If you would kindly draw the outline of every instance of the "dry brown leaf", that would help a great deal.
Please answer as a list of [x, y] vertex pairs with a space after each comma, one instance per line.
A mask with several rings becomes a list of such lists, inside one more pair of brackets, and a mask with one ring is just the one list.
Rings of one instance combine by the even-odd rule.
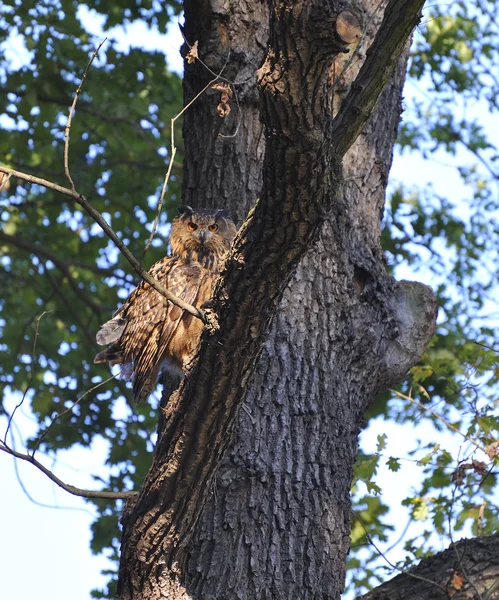
[[458, 486], [464, 485], [463, 484], [465, 480], [466, 470], [472, 466], [469, 464], [463, 464], [458, 467], [452, 474], [452, 479], [456, 484]]
[[230, 104], [233, 94], [232, 90], [229, 84], [222, 82], [212, 84], [211, 88], [221, 92], [221, 97], [220, 102], [217, 106], [218, 115], [222, 118], [228, 115], [231, 109]]
[[212, 85], [211, 88], [215, 90], [219, 91], [223, 94], [221, 95], [226, 95], [230, 99], [232, 98], [233, 94], [232, 90], [229, 84], [224, 82], [217, 82]]
[[452, 595], [463, 587], [465, 581], [463, 577], [457, 573], [455, 572], [454, 572], [451, 583], [450, 595]]
[[499, 455], [499, 441], [495, 441], [487, 446], [484, 450], [487, 455], [491, 460], [495, 457]]
[[477, 460], [473, 460], [472, 463], [474, 472], [480, 475], [485, 475], [487, 471], [487, 467], [486, 463]]
[[229, 104], [227, 103], [220, 102], [217, 106], [217, 111], [218, 115], [222, 118], [228, 115], [229, 114], [231, 109]]
[[186, 59], [189, 65], [193, 63], [199, 58], [198, 51], [198, 41], [194, 41], [196, 42], [191, 46], [189, 51], [186, 55]]

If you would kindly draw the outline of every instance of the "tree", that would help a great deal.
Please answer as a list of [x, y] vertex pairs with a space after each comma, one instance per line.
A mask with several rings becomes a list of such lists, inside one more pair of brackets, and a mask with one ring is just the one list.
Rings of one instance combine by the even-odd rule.
[[[379, 37], [375, 38], [382, 17], [373, 6], [365, 6], [373, 17], [363, 21], [358, 9], [312, 3], [302, 15], [302, 4], [268, 14], [267, 6], [249, 9], [243, 4], [227, 9], [186, 2], [186, 41], [197, 45], [199, 56], [185, 73], [185, 105], [209, 82], [225, 84], [200, 96], [185, 114], [185, 151], [184, 200], [195, 205], [229, 205], [241, 219], [260, 196], [244, 227], [210, 310], [212, 331], [205, 335], [199, 358], [179, 390], [166, 404], [153, 466], [137, 502], [127, 506], [119, 597], [155, 597], [170, 584], [179, 593], [170, 573], [176, 570], [191, 595], [223, 597], [244, 589], [250, 597], [291, 597], [299, 580], [303, 596], [336, 597], [342, 590], [345, 557], [348, 547], [351, 478], [363, 413], [375, 395], [401, 378], [419, 358], [433, 329], [434, 305], [430, 291], [416, 284], [397, 284], [386, 274], [379, 240], [384, 191], [398, 119], [405, 56], [374, 111], [374, 104], [416, 21], [417, 9], [399, 14], [398, 2], [391, 2]], [[96, 427], [108, 437], [112, 422], [91, 406], [77, 430], [94, 436]], [[364, 47], [374, 44], [362, 70], [358, 50], [347, 71], [342, 54], [359, 36]], [[230, 114], [222, 119], [216, 112], [219, 94], [235, 93]], [[40, 414], [52, 412], [52, 394], [35, 398]], [[77, 294], [73, 271], [59, 261], [59, 269]], [[117, 133], [116, 159], [130, 167]], [[14, 238], [7, 240], [26, 250], [41, 252]], [[254, 76], [256, 64], [259, 70], [260, 101]], [[235, 426], [237, 438], [229, 449], [230, 433]], [[273, 322], [265, 346], [261, 348], [269, 323]], [[362, 136], [351, 146], [370, 114]], [[100, 316], [100, 308], [91, 302], [88, 307]], [[117, 448], [127, 452], [125, 436]], [[227, 566], [226, 554], [238, 559]], [[89, 144], [86, 159], [95, 159]], [[85, 141], [85, 130], [75, 136]], [[246, 393], [245, 410], [239, 410]]]

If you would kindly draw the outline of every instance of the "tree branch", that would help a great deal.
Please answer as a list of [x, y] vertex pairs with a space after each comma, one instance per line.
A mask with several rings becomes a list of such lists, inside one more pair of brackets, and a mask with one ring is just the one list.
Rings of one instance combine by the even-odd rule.
[[64, 171], [72, 190], [75, 191], [75, 186], [70, 174], [69, 165], [69, 139], [72, 120], [78, 98], [84, 84], [90, 68], [100, 49], [107, 39], [106, 37], [99, 45], [92, 55], [84, 71], [79, 85], [75, 93], [72, 104], [70, 108], [64, 135], [65, 139], [64, 150]]
[[113, 499], [127, 499], [136, 495], [135, 491], [121, 492], [115, 492], [91, 490], [87, 490], [70, 485], [65, 483], [60, 479], [51, 471], [31, 455], [22, 453], [15, 450], [6, 445], [3, 441], [0, 441], [0, 450], [16, 458], [27, 462], [33, 465], [42, 472], [52, 481], [66, 491], [73, 495], [88, 498]]
[[139, 276], [158, 292], [175, 305], [196, 317], [206, 323], [206, 319], [203, 311], [185, 302], [172, 293], [157, 281], [143, 269], [138, 261], [101, 215], [86, 199], [82, 194], [49, 181], [0, 165], [0, 172], [8, 174], [28, 182], [56, 191], [73, 199], [81, 206], [102, 229], [113, 242], [128, 261]]
[[371, 114], [378, 99], [386, 84], [393, 74], [394, 70], [412, 32], [421, 20], [421, 10], [425, 0], [390, 0], [385, 10], [383, 21], [373, 43], [367, 53], [367, 57], [333, 121], [332, 137], [337, 157], [342, 158], [355, 141]]
[[419, 565], [385, 583], [357, 599], [362, 600], [419, 600], [423, 598], [431, 598], [435, 600], [471, 600], [477, 598], [477, 590], [481, 597], [491, 600], [496, 597], [499, 578], [499, 535], [463, 540], [451, 545], [448, 549], [429, 558], [422, 560]]

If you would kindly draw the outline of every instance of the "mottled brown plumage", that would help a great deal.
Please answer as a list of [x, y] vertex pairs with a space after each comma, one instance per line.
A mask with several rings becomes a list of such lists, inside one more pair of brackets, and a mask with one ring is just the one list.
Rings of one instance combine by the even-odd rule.
[[[144, 401], [155, 388], [160, 369], [165, 362], [174, 367], [184, 369], [196, 350], [203, 326], [201, 321], [174, 305], [143, 280], [115, 313], [112, 319], [103, 325], [96, 337], [98, 345], [110, 345], [95, 357], [94, 363], [120, 364], [133, 374], [133, 391], [137, 402]], [[194, 210], [186, 205], [179, 209], [179, 216], [173, 220], [170, 237], [172, 254], [155, 263], [148, 272], [178, 297], [190, 304], [199, 307], [210, 298], [223, 256], [228, 250], [236, 233], [236, 228], [226, 211]]]

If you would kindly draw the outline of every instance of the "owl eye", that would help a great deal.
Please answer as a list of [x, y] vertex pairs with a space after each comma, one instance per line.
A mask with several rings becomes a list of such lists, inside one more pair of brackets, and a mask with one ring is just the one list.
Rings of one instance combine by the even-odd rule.
[[218, 229], [219, 228], [217, 224], [216, 223], [212, 223], [214, 224], [209, 225], [208, 229], [212, 232], [216, 232]]
[[192, 222], [189, 222], [187, 225], [188, 229], [191, 231], [195, 231], [198, 227], [198, 225]]

